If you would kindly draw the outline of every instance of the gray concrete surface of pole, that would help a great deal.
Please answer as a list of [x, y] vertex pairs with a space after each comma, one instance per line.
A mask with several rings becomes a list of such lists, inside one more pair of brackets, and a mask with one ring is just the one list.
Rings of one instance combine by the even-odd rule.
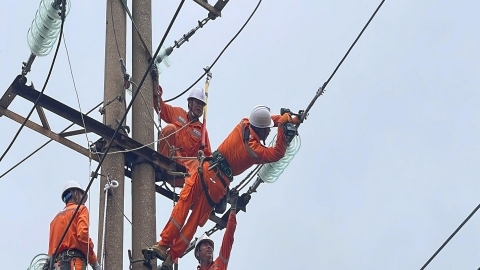
[[[156, 230], [155, 185], [154, 179], [155, 175], [154, 168], [150, 164], [141, 161], [133, 166], [132, 179], [132, 222], [135, 230], [132, 230], [132, 255], [134, 259], [142, 258], [143, 256], [141, 252], [142, 248], [153, 245], [157, 240]], [[138, 85], [149, 65], [149, 55], [152, 50], [152, 34], [151, 11], [152, 7], [151, 0], [132, 0], [132, 15], [136, 25], [149, 51], [148, 53], [142, 43], [138, 34], [132, 26], [132, 79]], [[143, 144], [150, 144], [149, 147], [154, 148], [156, 144], [151, 144], [154, 139], [154, 124], [152, 120], [156, 118], [153, 113], [153, 101], [152, 82], [151, 75], [148, 74], [140, 90], [133, 84], [134, 91], [142, 91], [138, 95], [132, 107], [132, 138]], [[145, 270], [149, 269], [141, 263], [137, 263], [133, 265], [133, 270]], [[152, 262], [154, 269], [156, 269], [153, 260]]]
[[[105, 197], [104, 188], [107, 180], [105, 176], [109, 175], [110, 179], [118, 181], [119, 185], [118, 188], [114, 189], [108, 197], [108, 207], [106, 211], [106, 222], [105, 249], [107, 252], [104, 263], [104, 269], [124, 269], [123, 264], [123, 248], [124, 222], [122, 212], [124, 208], [124, 170], [125, 158], [123, 153], [109, 154], [105, 159], [101, 168], [100, 194], [99, 209], [99, 223], [97, 247], [97, 255], [101, 261], [103, 220]], [[120, 1], [116, 0], [107, 0], [106, 17], [105, 67], [104, 82], [104, 101], [113, 100], [118, 96], [122, 96], [121, 101], [117, 100], [113, 102], [105, 108], [104, 123], [114, 129], [119, 125], [118, 121], [122, 119], [126, 109], [125, 100], [125, 94], [123, 78], [119, 64], [119, 58], [125, 59], [126, 51], [126, 14]], [[110, 152], [122, 150], [114, 146], [110, 148]], [[115, 205], [118, 204], [119, 208]]]

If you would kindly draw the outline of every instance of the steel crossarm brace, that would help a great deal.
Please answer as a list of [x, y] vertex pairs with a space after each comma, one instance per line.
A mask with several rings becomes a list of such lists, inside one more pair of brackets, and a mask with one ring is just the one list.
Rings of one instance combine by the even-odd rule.
[[[111, 140], [115, 132], [115, 130], [96, 120], [46, 95], [39, 92], [31, 87], [25, 85], [26, 80], [19, 74], [10, 87], [13, 93], [26, 99], [34, 103], [38, 99], [37, 105], [42, 107], [80, 126], [85, 128], [87, 132], [93, 132], [103, 138]], [[126, 135], [117, 132], [113, 142], [117, 145], [127, 150], [131, 150], [131, 152], [149, 162], [166, 170], [174, 170], [178, 172], [186, 172], [186, 168], [182, 165], [179, 164], [160, 154], [154, 150], [134, 140]]]
[[[54, 140], [87, 157], [91, 157], [94, 160], [98, 162], [98, 157], [95, 155], [91, 155], [89, 150], [74, 142], [65, 138], [62, 136], [29, 120], [24, 125], [37, 132], [42, 134], [51, 139]], [[22, 124], [25, 120], [25, 118], [5, 108], [0, 106], [0, 114], [4, 115], [20, 124]]]

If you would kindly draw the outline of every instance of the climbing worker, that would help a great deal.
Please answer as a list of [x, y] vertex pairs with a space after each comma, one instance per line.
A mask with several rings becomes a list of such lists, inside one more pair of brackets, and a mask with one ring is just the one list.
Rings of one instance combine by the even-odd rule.
[[[202, 148], [202, 131], [203, 123], [198, 120], [202, 116], [206, 101], [206, 96], [203, 89], [198, 87], [193, 89], [190, 93], [187, 99], [188, 103], [188, 111], [185, 111], [183, 108], [170, 105], [164, 102], [162, 98], [163, 91], [161, 87], [158, 83], [158, 76], [153, 75], [154, 79], [154, 88], [153, 103], [156, 112], [160, 114], [160, 118], [167, 123], [162, 129], [161, 134], [159, 131], [159, 141], [157, 145], [157, 151], [167, 157], [173, 156], [190, 157], [197, 157], [199, 150], [202, 150], [207, 157], [212, 155], [210, 144], [208, 137], [208, 132], [205, 132], [205, 144]], [[176, 161], [185, 166], [188, 172], [192, 168], [196, 168], [198, 164], [197, 160], [179, 159]], [[174, 186], [183, 186], [184, 180], [177, 181], [167, 181]]]
[[[184, 253], [198, 226], [203, 227], [216, 203], [222, 201], [234, 176], [239, 175], [253, 165], [274, 162], [280, 160], [286, 153], [286, 140], [283, 125], [292, 120], [289, 112], [282, 115], [271, 115], [269, 107], [263, 106], [256, 106], [248, 118], [244, 118], [233, 130], [214, 153], [212, 157], [207, 157], [201, 161], [197, 170], [193, 170], [190, 177], [186, 178], [185, 183], [178, 200], [166, 225], [161, 234], [161, 240], [151, 248], [143, 249], [142, 252], [146, 259], [155, 256], [164, 261], [163, 266], [165, 270], [171, 269], [172, 262]], [[278, 127], [276, 142], [273, 147], [267, 147], [261, 144], [268, 136], [273, 125]], [[192, 211], [188, 219], [185, 223], [190, 207]]]
[[214, 242], [205, 234], [197, 240], [194, 254], [199, 263], [199, 266], [197, 266], [197, 270], [226, 270], [228, 266], [228, 263], [233, 245], [234, 239], [234, 235], [237, 223], [236, 222], [236, 204], [238, 197], [238, 193], [237, 193], [230, 197], [230, 202], [232, 205], [227, 223], [226, 230], [223, 238], [222, 243], [218, 257], [213, 261]]
[[[56, 215], [50, 225], [50, 231], [48, 255], [58, 267], [54, 269], [67, 270], [83, 270], [87, 268], [87, 256], [88, 262], [94, 270], [100, 270], [102, 269], [97, 260], [94, 250], [94, 246], [89, 234], [89, 214], [88, 210], [84, 204], [87, 198], [87, 194], [82, 201], [85, 191], [76, 181], [67, 181], [61, 195], [62, 200], [66, 204], [65, 208]], [[76, 209], [79, 204], [81, 205], [62, 241], [59, 245], [59, 242]], [[59, 246], [56, 254], [53, 254], [58, 245]]]

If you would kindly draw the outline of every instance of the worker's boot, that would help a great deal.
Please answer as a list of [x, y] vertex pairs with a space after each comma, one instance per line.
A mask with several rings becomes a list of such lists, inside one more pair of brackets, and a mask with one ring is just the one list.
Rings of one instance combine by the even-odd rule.
[[172, 258], [170, 254], [167, 254], [165, 261], [163, 262], [161, 268], [159, 269], [164, 270], [171, 270], [173, 269], [173, 265], [174, 261], [173, 262]]
[[167, 251], [168, 247], [157, 244], [156, 244], [149, 248], [142, 249], [142, 254], [144, 255], [145, 259], [149, 259], [147, 260], [153, 259], [153, 256], [163, 261], [166, 259], [167, 255]]

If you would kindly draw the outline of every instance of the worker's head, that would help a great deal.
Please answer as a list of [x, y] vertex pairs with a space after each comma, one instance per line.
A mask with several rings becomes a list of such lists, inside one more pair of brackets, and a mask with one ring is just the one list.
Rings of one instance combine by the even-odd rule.
[[213, 261], [214, 243], [208, 236], [204, 234], [197, 241], [195, 247], [195, 257], [199, 262], [200, 263], [204, 262], [208, 264], [209, 263]]
[[62, 191], [61, 197], [63, 202], [67, 204], [71, 202], [77, 204], [84, 204], [86, 200], [88, 195], [87, 194], [82, 202], [82, 196], [84, 195], [85, 191], [81, 186], [80, 184], [75, 181], [68, 181], [64, 186], [63, 193]]
[[202, 116], [207, 97], [206, 96], [203, 89], [198, 87], [192, 89], [188, 98], [188, 104], [189, 114], [192, 119], [198, 118]]
[[252, 127], [252, 128], [258, 136], [259, 136], [260, 140], [265, 140], [268, 136], [270, 132], [271, 127], [275, 126], [274, 125], [273, 120], [272, 122], [270, 110], [267, 106], [261, 105], [257, 105], [252, 111], [249, 118], [249, 121]]

